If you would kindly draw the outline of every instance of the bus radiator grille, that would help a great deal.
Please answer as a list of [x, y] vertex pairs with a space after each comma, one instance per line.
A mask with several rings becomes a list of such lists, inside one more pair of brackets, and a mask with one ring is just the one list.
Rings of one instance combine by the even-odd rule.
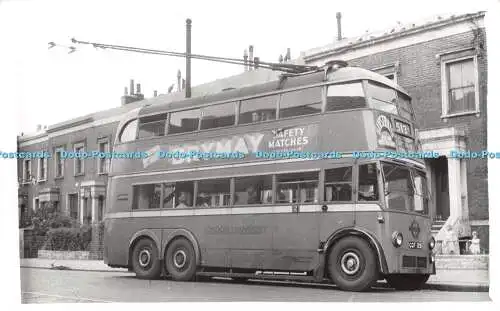
[[402, 266], [406, 268], [427, 268], [427, 259], [426, 257], [408, 256], [403, 256], [403, 262]]

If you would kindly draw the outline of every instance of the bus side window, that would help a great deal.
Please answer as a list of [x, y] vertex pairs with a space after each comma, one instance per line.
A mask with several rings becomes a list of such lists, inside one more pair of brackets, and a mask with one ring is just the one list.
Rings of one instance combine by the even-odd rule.
[[378, 193], [377, 172], [377, 168], [375, 163], [371, 163], [369, 164], [364, 164], [359, 166], [359, 176], [358, 199], [360, 201], [378, 201]]
[[362, 86], [361, 81], [356, 83], [352, 83], [333, 85], [328, 86], [326, 107], [325, 111], [334, 111], [351, 109], [360, 108], [366, 107], [366, 100]]
[[271, 96], [267, 96], [245, 100], [241, 101], [240, 105], [239, 124], [245, 124], [254, 123], [276, 119], [276, 112], [278, 95], [271, 95]]
[[339, 201], [352, 201], [352, 166], [348, 166], [325, 170], [325, 198], [324, 198], [326, 202]]
[[133, 186], [133, 202], [132, 209], [160, 209], [161, 191], [161, 184], [148, 184], [146, 185], [137, 185]]
[[191, 109], [189, 110], [180, 111], [171, 113], [169, 121], [168, 134], [172, 134], [189, 132], [198, 131], [199, 124], [201, 117], [201, 109]]
[[138, 122], [137, 120], [133, 120], [133, 121], [128, 122], [123, 128], [120, 135], [120, 142], [128, 142], [132, 141], [136, 139], [136, 135]]
[[194, 182], [192, 181], [187, 181], [183, 182], [176, 182], [175, 185], [175, 195], [174, 202], [172, 203], [175, 208], [188, 208], [193, 206], [194, 190]]
[[318, 202], [318, 194], [319, 196], [318, 188], [319, 172], [304, 172], [302, 173], [293, 173], [277, 175], [277, 184], [276, 191], [277, 189], [276, 203], [309, 203]]
[[230, 189], [230, 179], [213, 179], [211, 180], [202, 180], [198, 182], [198, 191], [196, 203], [196, 207], [218, 207], [229, 206], [231, 194]]
[[235, 178], [235, 205], [263, 204], [268, 203], [272, 203], [272, 175], [262, 176], [240, 177]]
[[155, 115], [141, 118], [139, 122], [139, 126], [138, 137], [139, 139], [153, 137], [164, 136], [166, 124], [167, 114], [161, 114], [159, 115]]
[[282, 94], [279, 106], [279, 119], [285, 118], [304, 115], [319, 113], [321, 112], [322, 98], [322, 93], [320, 87], [316, 87], [289, 92]]
[[163, 184], [163, 197], [162, 208], [170, 209], [174, 208], [175, 200], [175, 185], [173, 184]]

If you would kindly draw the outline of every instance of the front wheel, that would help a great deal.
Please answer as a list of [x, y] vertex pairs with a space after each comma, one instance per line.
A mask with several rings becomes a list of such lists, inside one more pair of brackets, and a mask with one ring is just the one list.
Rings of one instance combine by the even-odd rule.
[[376, 257], [368, 242], [358, 237], [346, 237], [337, 242], [331, 249], [328, 259], [328, 271], [330, 278], [340, 289], [348, 291], [364, 291], [370, 288], [378, 279], [378, 271]]
[[412, 290], [421, 289], [425, 283], [426, 283], [430, 276], [429, 274], [401, 274], [397, 275], [386, 275], [386, 279], [389, 285], [394, 288], [400, 290]]

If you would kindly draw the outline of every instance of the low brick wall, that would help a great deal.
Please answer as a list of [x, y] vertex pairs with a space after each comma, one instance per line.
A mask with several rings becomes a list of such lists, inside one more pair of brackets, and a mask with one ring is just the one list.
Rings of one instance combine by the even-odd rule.
[[436, 270], [488, 270], [489, 264], [489, 255], [437, 255], [436, 258]]
[[39, 250], [38, 253], [38, 258], [48, 259], [67, 260], [89, 260], [93, 259], [90, 252], [88, 251], [55, 251]]

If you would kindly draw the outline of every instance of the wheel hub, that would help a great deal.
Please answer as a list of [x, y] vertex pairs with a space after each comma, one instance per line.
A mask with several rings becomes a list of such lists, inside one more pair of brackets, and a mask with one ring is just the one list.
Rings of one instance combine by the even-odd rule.
[[174, 265], [177, 269], [179, 269], [183, 268], [186, 264], [187, 260], [187, 256], [184, 250], [178, 250], [174, 253], [173, 257], [173, 261]]
[[151, 261], [151, 254], [149, 250], [148, 249], [145, 249], [141, 250], [138, 257], [139, 257], [139, 265], [144, 268], [145, 267], [147, 267]]
[[347, 252], [342, 256], [341, 261], [341, 267], [344, 273], [348, 274], [349, 275], [353, 275], [359, 271], [360, 267], [360, 261], [359, 257], [356, 253], [352, 252]]

